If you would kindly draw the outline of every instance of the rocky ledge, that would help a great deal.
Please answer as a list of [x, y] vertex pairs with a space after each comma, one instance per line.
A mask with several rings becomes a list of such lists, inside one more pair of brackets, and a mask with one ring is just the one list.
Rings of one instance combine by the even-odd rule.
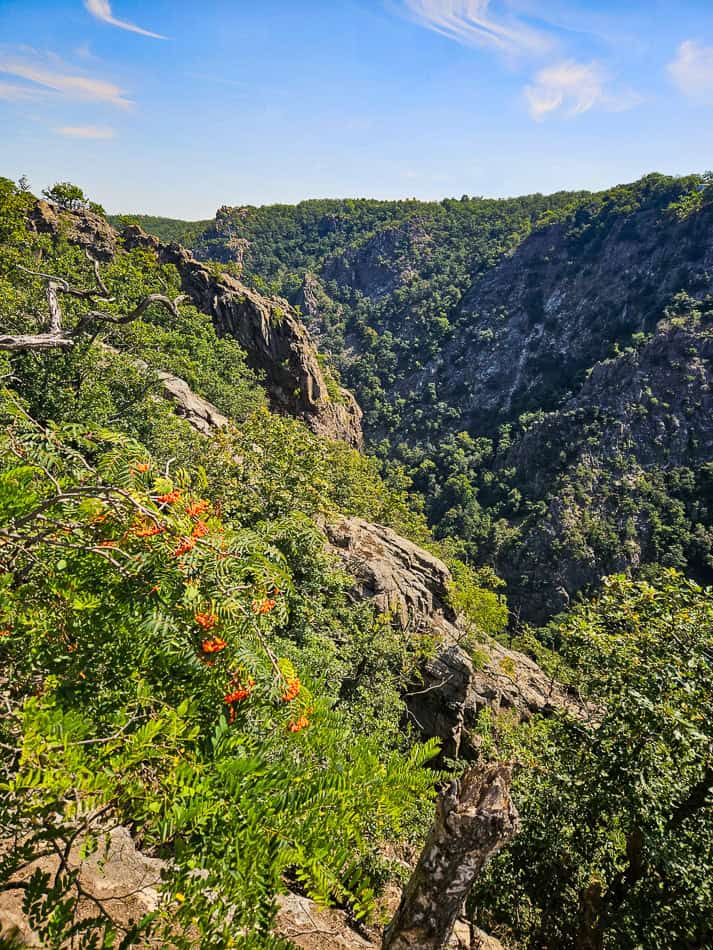
[[464, 622], [450, 606], [448, 592], [452, 579], [447, 566], [438, 558], [389, 529], [357, 518], [344, 518], [326, 528], [329, 549], [339, 557], [354, 578], [354, 594], [361, 599], [372, 599], [380, 611], [388, 612], [402, 628], [433, 635], [437, 644], [435, 655], [424, 663], [421, 682], [415, 685], [407, 697], [409, 712], [423, 734], [442, 738], [446, 755], [473, 756], [478, 750], [471, 731], [480, 712], [487, 707], [497, 714], [512, 713], [524, 720], [533, 714], [550, 715], [557, 707], [577, 711], [576, 699], [543, 671], [532, 659], [493, 640], [480, 642], [471, 655], [463, 646], [471, 638]]

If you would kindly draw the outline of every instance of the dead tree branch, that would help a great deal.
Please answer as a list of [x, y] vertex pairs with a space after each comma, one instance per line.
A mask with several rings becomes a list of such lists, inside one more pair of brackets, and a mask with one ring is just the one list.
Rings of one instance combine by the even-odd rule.
[[49, 330], [44, 333], [0, 335], [0, 350], [16, 352], [60, 350], [72, 349], [82, 334], [89, 332], [96, 334], [100, 324], [125, 325], [139, 319], [149, 306], [157, 304], [163, 307], [174, 317], [178, 317], [178, 306], [187, 296], [182, 294], [173, 299], [163, 294], [148, 294], [129, 313], [117, 315], [93, 309], [84, 314], [74, 328], [64, 329], [62, 325], [62, 312], [58, 295], [63, 294], [92, 303], [96, 301], [110, 303], [114, 301], [100, 275], [98, 262], [85, 251], [87, 257], [93, 266], [96, 288], [81, 288], [70, 285], [65, 279], [18, 265], [19, 269], [25, 273], [46, 280], [46, 295], [49, 317]]

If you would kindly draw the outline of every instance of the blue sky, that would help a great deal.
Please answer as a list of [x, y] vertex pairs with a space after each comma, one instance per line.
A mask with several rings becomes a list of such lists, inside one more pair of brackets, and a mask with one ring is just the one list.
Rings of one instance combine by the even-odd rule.
[[677, 174], [713, 167], [713, 2], [707, 0], [365, 0], [0, 0], [0, 174], [14, 178], [27, 173], [35, 191], [57, 180], [73, 180], [111, 211], [138, 211], [187, 218], [211, 217], [220, 204], [295, 202], [308, 197], [345, 196], [438, 198], [463, 194], [497, 196], [575, 188], [602, 188], [655, 170]]

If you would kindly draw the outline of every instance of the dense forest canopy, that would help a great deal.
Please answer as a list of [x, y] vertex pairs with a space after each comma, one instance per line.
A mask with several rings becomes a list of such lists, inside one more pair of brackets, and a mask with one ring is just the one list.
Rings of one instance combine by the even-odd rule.
[[[685, 569], [705, 583], [713, 579], [706, 483], [713, 456], [707, 435], [707, 357], [713, 251], [710, 239], [713, 189], [710, 174], [674, 178], [652, 173], [639, 181], [597, 193], [561, 193], [500, 200], [467, 197], [438, 202], [349, 200], [305, 201], [296, 206], [224, 207], [199, 235], [191, 224], [183, 234], [197, 254], [293, 301], [363, 408], [368, 445], [386, 464], [400, 463], [425, 499], [427, 516], [437, 536], [457, 538], [463, 558], [493, 567], [507, 580], [510, 601], [524, 619], [545, 620], [608, 572], [657, 562]], [[176, 222], [150, 221], [157, 233], [176, 234]], [[622, 479], [629, 484], [625, 509], [615, 501]], [[612, 386], [626, 389], [626, 399], [608, 399]]]

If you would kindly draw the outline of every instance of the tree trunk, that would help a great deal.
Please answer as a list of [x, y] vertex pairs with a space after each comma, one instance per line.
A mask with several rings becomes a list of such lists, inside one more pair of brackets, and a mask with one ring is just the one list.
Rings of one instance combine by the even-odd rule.
[[499, 764], [471, 768], [438, 799], [435, 819], [416, 867], [403, 893], [399, 907], [383, 938], [382, 950], [437, 950], [446, 946], [470, 888], [490, 857], [519, 831], [519, 818], [509, 794], [511, 772], [508, 766]]

